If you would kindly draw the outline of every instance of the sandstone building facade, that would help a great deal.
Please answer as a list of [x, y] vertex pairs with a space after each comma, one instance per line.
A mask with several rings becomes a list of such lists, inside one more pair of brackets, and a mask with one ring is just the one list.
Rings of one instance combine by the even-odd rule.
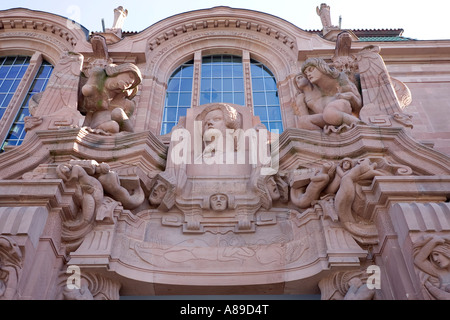
[[450, 127], [449, 122], [450, 40], [418, 40], [401, 37], [402, 30], [343, 30], [330, 23], [328, 5], [322, 4], [317, 8], [324, 30], [307, 31], [271, 14], [241, 9], [218, 7], [182, 13], [160, 21], [138, 33], [124, 32], [121, 25], [128, 12], [121, 6], [114, 10], [114, 25], [102, 32], [91, 32], [65, 17], [21, 8], [0, 11], [0, 138], [0, 299], [118, 299], [129, 296], [179, 295], [318, 295], [321, 299], [450, 300]]

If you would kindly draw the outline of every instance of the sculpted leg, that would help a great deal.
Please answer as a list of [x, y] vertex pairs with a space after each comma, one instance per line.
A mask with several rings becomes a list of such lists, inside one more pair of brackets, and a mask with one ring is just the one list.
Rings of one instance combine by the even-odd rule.
[[324, 121], [328, 124], [335, 126], [340, 126], [344, 124], [350, 125], [351, 124], [360, 121], [357, 117], [353, 116], [351, 106], [349, 101], [343, 99], [339, 99], [334, 101], [327, 105], [327, 106], [324, 110], [323, 115]]

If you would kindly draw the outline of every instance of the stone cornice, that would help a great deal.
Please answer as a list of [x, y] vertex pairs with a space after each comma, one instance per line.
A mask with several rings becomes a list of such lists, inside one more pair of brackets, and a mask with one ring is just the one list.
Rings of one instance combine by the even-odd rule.
[[165, 165], [167, 148], [162, 142], [149, 132], [132, 133], [128, 134], [107, 136], [90, 133], [84, 129], [74, 128], [75, 129], [38, 131], [21, 145], [0, 155], [0, 178], [5, 179], [19, 179], [23, 174], [32, 170], [40, 164], [64, 162], [73, 159], [87, 159], [105, 162], [117, 161], [125, 166], [138, 166], [145, 172], [164, 170]]
[[250, 10], [229, 8], [230, 7], [214, 7], [214, 8], [192, 11], [179, 14], [162, 20], [142, 31], [134, 35], [127, 37], [120, 42], [110, 47], [112, 51], [129, 41], [135, 42], [141, 39], [149, 39], [147, 45], [147, 49], [151, 51], [156, 49], [161, 44], [182, 34], [188, 33], [199, 30], [228, 29], [243, 31], [251, 31], [264, 34], [275, 39], [292, 50], [296, 50], [297, 41], [297, 37], [296, 33], [302, 33], [304, 38], [310, 38], [315, 36], [307, 33], [292, 24], [277, 17], [264, 13]]
[[[7, 31], [23, 32], [28, 30], [34, 34], [37, 30], [63, 41], [70, 48], [74, 48], [79, 41], [87, 40], [87, 30], [83, 27], [75, 22], [63, 17], [49, 13], [20, 8], [17, 8], [3, 11], [0, 11], [0, 30]], [[18, 35], [24, 35], [23, 33]]]
[[402, 127], [379, 127], [359, 125], [347, 132], [328, 134], [318, 131], [310, 131], [299, 129], [286, 129], [280, 137], [280, 170], [295, 169], [301, 166], [310, 167], [320, 166], [324, 161], [337, 160], [347, 157], [354, 158], [376, 156], [388, 157], [397, 164], [410, 167], [415, 175], [450, 175], [450, 161], [449, 157], [422, 144], [411, 137]]

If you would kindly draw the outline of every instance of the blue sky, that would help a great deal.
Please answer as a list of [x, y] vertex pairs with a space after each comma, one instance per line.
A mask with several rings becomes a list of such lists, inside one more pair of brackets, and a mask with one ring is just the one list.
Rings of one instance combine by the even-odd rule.
[[21, 7], [53, 13], [70, 18], [78, 22], [90, 31], [101, 31], [103, 18], [107, 29], [113, 24], [113, 10], [120, 5], [128, 10], [128, 16], [124, 23], [123, 31], [140, 31], [165, 18], [183, 12], [222, 5], [237, 8], [250, 9], [267, 13], [280, 17], [305, 30], [323, 29], [315, 8], [324, 2], [331, 6], [332, 24], [337, 25], [342, 16], [342, 29], [389, 29], [404, 28], [404, 36], [422, 40], [437, 39], [450, 39], [450, 28], [448, 23], [450, 8], [450, 0], [440, 0], [415, 1], [407, 0], [378, 0], [374, 1], [358, 0], [247, 0], [174, 0], [164, 1], [120, 0], [82, 1], [70, 0], [47, 1], [25, 0], [0, 0], [0, 10]]

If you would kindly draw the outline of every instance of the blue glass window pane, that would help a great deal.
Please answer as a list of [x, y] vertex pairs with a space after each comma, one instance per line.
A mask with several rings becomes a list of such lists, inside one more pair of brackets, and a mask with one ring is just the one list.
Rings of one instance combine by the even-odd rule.
[[23, 77], [23, 76], [25, 73], [28, 67], [29, 66], [22, 66], [20, 69], [19, 73], [18, 73], [17, 77], [21, 77], [19, 78]]
[[177, 109], [175, 106], [174, 108], [170, 107], [165, 109], [164, 114], [163, 121], [176, 121], [177, 119]]
[[265, 89], [268, 90], [277, 90], [276, 82], [275, 82], [274, 78], [264, 78], [265, 85]]
[[179, 88], [180, 84], [180, 79], [174, 78], [176, 79], [171, 79], [171, 81], [169, 82], [167, 90], [170, 91], [178, 91], [180, 87]]
[[261, 107], [255, 106], [254, 109], [254, 115], [259, 116], [259, 117], [261, 121], [265, 121], [268, 120], [267, 114], [266, 107]]
[[264, 89], [264, 83], [263, 78], [253, 78], [252, 81], [252, 87], [253, 91], [263, 91]]
[[233, 65], [233, 77], [243, 77], [243, 70], [242, 65]]
[[176, 92], [172, 92], [174, 93], [168, 93], [166, 99], [166, 101], [168, 106], [177, 106], [178, 104], [178, 98], [179, 94]]
[[242, 92], [237, 92], [233, 95], [235, 96], [234, 103], [235, 104], [241, 105], [245, 105], [244, 93]]
[[232, 91], [233, 89], [233, 82], [232, 78], [224, 78], [223, 81], [223, 90], [226, 91]]
[[0, 86], [0, 92], [9, 92], [10, 89], [13, 83], [13, 80], [4, 80], [2, 84]]
[[234, 96], [232, 92], [224, 92], [223, 95], [223, 102], [234, 103]]
[[169, 133], [172, 129], [175, 124], [176, 123], [170, 122], [171, 123], [165, 122], [162, 125], [162, 130], [160, 131], [167, 133]]
[[11, 100], [13, 96], [13, 94], [9, 93], [11, 94], [7, 94], [5, 100], [3, 101], [2, 106], [4, 106], [6, 108]]
[[212, 65], [212, 77], [221, 77], [222, 75], [222, 70], [221, 65], [217, 65], [216, 64]]
[[266, 105], [265, 94], [264, 92], [254, 92], [253, 95], [253, 102], [255, 106], [257, 106]]
[[187, 91], [191, 92], [192, 91], [192, 87], [193, 79], [191, 78], [182, 78], [181, 81], [180, 87], [180, 91]]
[[210, 103], [211, 101], [211, 93], [209, 92], [201, 92], [200, 101], [200, 105]]
[[211, 69], [212, 71], [211, 65], [202, 65], [201, 69], [201, 73], [202, 77], [211, 77], [211, 71], [212, 73]]
[[177, 119], [178, 121], [180, 117], [185, 117], [187, 112], [187, 109], [189, 108], [184, 107], [180, 107], [178, 110], [178, 119]]
[[233, 69], [231, 65], [224, 65], [222, 70], [223, 74], [223, 77], [232, 77], [233, 73]]
[[223, 102], [223, 93], [219, 91], [215, 91], [215, 89], [212, 93], [212, 102]]
[[0, 67], [0, 79], [1, 79], [5, 78], [9, 71], [9, 68], [4, 67]]
[[234, 90], [237, 91], [244, 91], [244, 83], [243, 78], [238, 78], [233, 80], [234, 86]]
[[186, 92], [188, 93], [181, 92], [179, 96], [179, 101], [178, 106], [191, 106], [191, 92]]
[[34, 92], [39, 92], [43, 91], [43, 87], [44, 88], [46, 83], [46, 79], [36, 79], [33, 83], [31, 91]]
[[192, 78], [193, 76], [193, 67], [194, 69], [193, 65], [189, 65], [184, 67], [183, 67], [181, 76], [187, 78]]
[[266, 97], [268, 106], [269, 105], [277, 105], [279, 104], [279, 100], [277, 94], [277, 92], [273, 91], [271, 92], [267, 92]]
[[267, 110], [268, 116], [270, 120], [283, 120], [281, 119], [281, 115], [280, 108], [277, 106], [273, 106], [275, 107], [268, 107]]
[[222, 91], [222, 79], [220, 78], [213, 78], [212, 81], [212, 88], [217, 91]]
[[252, 64], [251, 67], [251, 71], [252, 77], [261, 77], [263, 76], [262, 71], [262, 70], [258, 65]]
[[14, 81], [11, 87], [11, 91], [15, 91], [20, 83], [21, 79], [18, 79]]
[[7, 75], [8, 78], [12, 78], [12, 79], [16, 78], [21, 68], [21, 66], [12, 66], [9, 71]]

